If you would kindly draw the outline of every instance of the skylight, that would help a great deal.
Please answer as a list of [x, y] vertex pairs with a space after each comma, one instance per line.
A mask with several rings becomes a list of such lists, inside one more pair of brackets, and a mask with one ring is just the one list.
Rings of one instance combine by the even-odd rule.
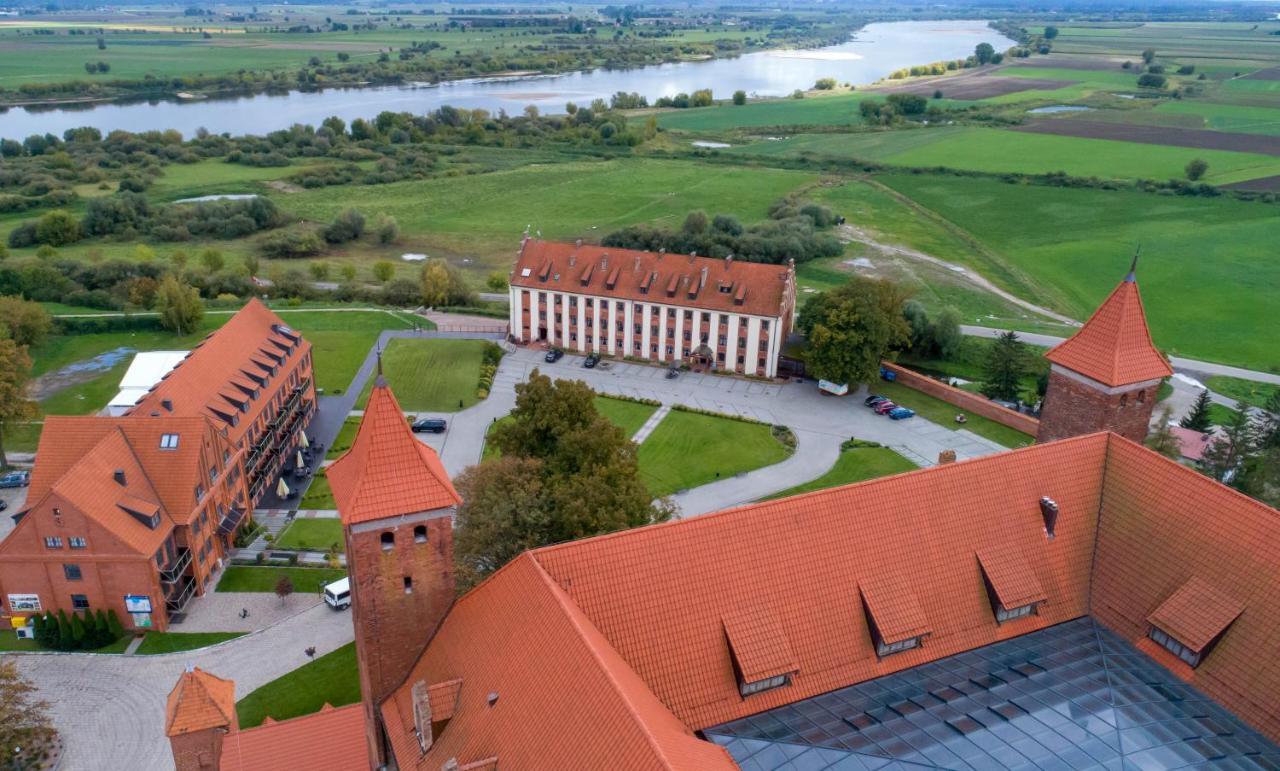
[[161, 435], [160, 442], [160, 449], [177, 449], [179, 444], [179, 435], [175, 433], [167, 433]]

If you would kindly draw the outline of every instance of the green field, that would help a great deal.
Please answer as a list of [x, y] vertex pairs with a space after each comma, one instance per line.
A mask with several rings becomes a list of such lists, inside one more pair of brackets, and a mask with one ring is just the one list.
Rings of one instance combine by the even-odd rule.
[[1277, 108], [1226, 104], [1200, 101], [1182, 100], [1165, 102], [1156, 107], [1154, 112], [1162, 115], [1181, 116], [1187, 115], [1201, 118], [1203, 127], [1220, 131], [1272, 135], [1280, 136], [1280, 98], [1277, 98]]
[[3, 427], [3, 439], [5, 452], [34, 452], [37, 446], [40, 434], [43, 428], [43, 422], [26, 422], [24, 423], [9, 423]]
[[850, 484], [884, 476], [915, 470], [916, 466], [893, 450], [882, 447], [858, 447], [843, 450], [832, 469], [823, 475], [811, 481], [769, 496], [764, 500], [770, 500]]
[[594, 400], [594, 404], [598, 412], [613, 423], [621, 428], [625, 436], [630, 437], [634, 435], [657, 409], [657, 406], [604, 396], [597, 396]]
[[[279, 721], [319, 711], [326, 704], [336, 707], [354, 703], [360, 700], [360, 687], [355, 654], [355, 643], [348, 644], [317, 658], [251, 692], [235, 704], [241, 729], [260, 725], [268, 716]], [[302, 656], [301, 643], [300, 648], [291, 655]]]
[[336, 543], [339, 552], [344, 549], [344, 536], [341, 520], [337, 518], [297, 518], [279, 535], [273, 546], [280, 549], [287, 549], [326, 552]]
[[[476, 340], [432, 339], [395, 339], [390, 340], [382, 356], [382, 365], [386, 379], [402, 409], [408, 411], [454, 412], [478, 403], [477, 388], [484, 349], [489, 342]], [[357, 403], [357, 408], [362, 409], [367, 401], [374, 379], [370, 377]]]
[[1265, 406], [1274, 393], [1280, 390], [1280, 386], [1262, 383], [1255, 381], [1226, 376], [1210, 376], [1205, 383], [1211, 391], [1252, 406], [1261, 407]]
[[[305, 493], [296, 505], [302, 510], [336, 510], [336, 503], [326, 474], [322, 470], [313, 476], [312, 480]], [[300, 483], [289, 481], [290, 487], [296, 490]]]
[[790, 454], [787, 448], [772, 435], [770, 426], [746, 422], [729, 418], [672, 410], [640, 446], [638, 454], [641, 476], [653, 496], [660, 497], [782, 461]]
[[319, 594], [323, 586], [346, 576], [346, 569], [338, 569], [294, 567], [267, 567], [232, 565], [226, 568], [216, 588], [216, 592], [274, 592], [277, 583], [282, 576], [288, 576], [293, 583], [296, 592]]
[[[1280, 328], [1280, 303], [1276, 302], [1275, 288], [1280, 285], [1280, 259], [1275, 250], [1277, 211], [1274, 205], [1231, 200], [1156, 196], [1137, 192], [1011, 185], [993, 180], [915, 175], [884, 175], [878, 179], [974, 237], [988, 252], [972, 252], [962, 262], [1026, 297], [1084, 320], [1124, 276], [1136, 244], [1143, 246], [1139, 275], [1146, 313], [1157, 345], [1172, 354], [1280, 372], [1280, 337], [1263, 331]], [[1025, 277], [1021, 284], [1005, 279], [1009, 275]]]
[[201, 632], [193, 633], [171, 632], [166, 633], [148, 632], [140, 646], [135, 650], [135, 655], [155, 655], [186, 651], [202, 648], [242, 636], [243, 632]]

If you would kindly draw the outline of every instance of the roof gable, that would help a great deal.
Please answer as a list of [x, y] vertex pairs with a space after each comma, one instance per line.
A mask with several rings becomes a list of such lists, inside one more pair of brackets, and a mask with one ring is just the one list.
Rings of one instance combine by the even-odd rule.
[[1076, 334], [1049, 350], [1044, 356], [1053, 363], [1108, 386], [1113, 387], [1166, 377], [1173, 374], [1169, 364], [1155, 347], [1150, 336], [1136, 280], [1131, 273], [1108, 297]]
[[886, 643], [895, 643], [928, 635], [930, 631], [928, 619], [910, 583], [900, 571], [862, 578], [858, 584], [863, 600], [882, 641]]
[[234, 694], [234, 682], [217, 677], [198, 668], [184, 671], [167, 698], [166, 709], [166, 735], [171, 737], [212, 728], [221, 728], [237, 725]]

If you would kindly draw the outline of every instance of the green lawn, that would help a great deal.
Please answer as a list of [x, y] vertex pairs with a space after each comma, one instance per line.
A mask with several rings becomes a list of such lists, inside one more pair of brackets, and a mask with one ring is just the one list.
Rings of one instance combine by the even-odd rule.
[[267, 567], [232, 565], [226, 568], [216, 588], [216, 592], [273, 592], [277, 583], [282, 576], [288, 576], [294, 584], [295, 591], [305, 593], [319, 593], [323, 586], [346, 576], [346, 569], [294, 567]]
[[[409, 411], [453, 412], [478, 403], [477, 390], [483, 353], [488, 341], [444, 339], [397, 339], [390, 340], [382, 356], [384, 374], [402, 409]], [[358, 401], [357, 408], [364, 408], [374, 379], [370, 378]]]
[[237, 702], [236, 707], [241, 729], [259, 725], [269, 716], [276, 720], [283, 720], [319, 711], [326, 703], [336, 707], [358, 702], [361, 697], [354, 642], [348, 644], [314, 660], [285, 675], [258, 688]]
[[[1034, 437], [977, 415], [946, 402], [895, 382], [877, 381], [869, 386], [872, 393], [887, 397], [896, 403], [914, 410], [920, 416], [952, 430], [964, 429], [1010, 448], [1027, 446], [1033, 443]], [[959, 414], [967, 415], [966, 424], [956, 424], [955, 417]]]
[[3, 431], [3, 445], [6, 452], [35, 452], [43, 426], [43, 422], [30, 422], [28, 423], [11, 423], [4, 426]]
[[809, 482], [769, 496], [766, 500], [780, 498], [853, 483], [884, 476], [915, 470], [916, 466], [893, 450], [883, 447], [860, 447], [843, 450], [832, 469], [820, 477]]
[[139, 648], [134, 652], [138, 655], [153, 655], [187, 651], [205, 647], [242, 636], [242, 632], [202, 632], [193, 633], [171, 632], [166, 633], [156, 632], [148, 632]]
[[1221, 131], [1273, 135], [1280, 135], [1280, 99], [1278, 99], [1276, 108], [1215, 103], [1196, 100], [1180, 100], [1164, 102], [1155, 108], [1155, 112], [1161, 114], [1194, 116], [1202, 119], [1204, 127]]
[[285, 322], [302, 333], [312, 345], [317, 388], [323, 389], [326, 394], [335, 395], [345, 392], [382, 329], [411, 329], [415, 322], [426, 329], [434, 328], [431, 323], [400, 311], [391, 312], [372, 310], [368, 311], [334, 312], [306, 311], [278, 311]]
[[790, 452], [772, 434], [770, 426], [745, 422], [729, 418], [672, 410], [640, 446], [638, 456], [641, 475], [653, 496], [660, 497], [782, 461]]
[[360, 424], [360, 417], [347, 417], [344, 421], [337, 435], [327, 449], [325, 459], [330, 460], [337, 459], [350, 448]]
[[1268, 400], [1280, 387], [1256, 381], [1226, 376], [1210, 376], [1205, 384], [1213, 391], [1222, 395], [1253, 406], [1263, 407]]
[[985, 249], [941, 255], [973, 268], [1010, 291], [1080, 319], [1086, 318], [1124, 276], [1136, 244], [1143, 246], [1138, 274], [1147, 316], [1157, 345], [1168, 353], [1270, 371], [1280, 371], [1280, 337], [1261, 331], [1280, 328], [1280, 307], [1274, 288], [1280, 285], [1280, 254], [1275, 251], [1277, 206], [1232, 200], [1159, 196], [1136, 192], [1012, 185], [993, 180], [890, 173], [876, 178], [974, 239]]
[[[35, 651], [46, 650], [38, 645], [35, 640], [17, 638], [12, 631], [6, 629], [0, 632], [0, 653], [7, 651]], [[107, 654], [116, 654], [123, 653], [132, 640], [131, 634], [126, 634], [117, 641], [101, 648], [90, 651], [80, 651]]]
[[280, 535], [273, 545], [277, 548], [326, 552], [336, 542], [339, 551], [343, 550], [344, 538], [341, 520], [337, 518], [321, 518], [315, 519], [297, 518]]
[[334, 510], [336, 506], [332, 491], [324, 471], [322, 470], [314, 475], [310, 485], [298, 504], [298, 509], [321, 510]]

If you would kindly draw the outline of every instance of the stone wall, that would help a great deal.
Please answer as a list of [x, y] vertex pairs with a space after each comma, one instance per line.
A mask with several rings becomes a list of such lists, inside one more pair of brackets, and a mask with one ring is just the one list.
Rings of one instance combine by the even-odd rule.
[[1052, 441], [1099, 431], [1112, 431], [1140, 444], [1145, 439], [1157, 394], [1158, 384], [1137, 385], [1125, 391], [1108, 393], [1055, 370], [1051, 372], [1043, 407], [1041, 425], [1037, 440], [1041, 442]]
[[896, 374], [896, 382], [908, 387], [944, 401], [966, 411], [1028, 434], [1035, 437], [1039, 430], [1040, 422], [1035, 418], [1001, 406], [978, 394], [974, 394], [952, 386], [889, 362], [883, 362], [884, 368]]

